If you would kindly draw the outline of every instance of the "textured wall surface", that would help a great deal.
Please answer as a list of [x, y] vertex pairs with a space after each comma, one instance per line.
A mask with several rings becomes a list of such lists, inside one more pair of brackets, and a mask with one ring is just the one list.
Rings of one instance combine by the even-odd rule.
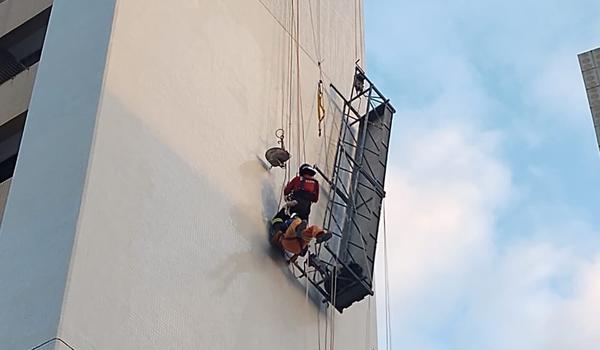
[[[83, 191], [62, 306], [58, 335], [76, 349], [325, 349], [325, 342], [335, 341], [335, 349], [375, 349], [375, 301], [367, 299], [331, 319], [318, 298], [306, 297], [306, 289], [268, 245], [266, 223], [276, 210], [284, 177], [283, 169], [266, 169], [260, 160], [267, 148], [276, 145], [275, 130], [285, 124], [294, 168], [304, 161], [328, 168], [332, 162], [339, 118], [334, 95], [326, 97], [327, 116], [323, 138], [317, 136], [316, 89], [320, 75], [317, 62], [323, 59], [322, 76], [327, 86], [331, 81], [343, 91], [350, 91], [354, 62], [362, 56], [360, 11], [348, 0], [306, 0], [299, 3], [301, 119], [297, 114], [297, 86], [294, 78], [291, 103], [288, 94], [290, 84], [289, 63], [297, 56], [294, 45], [290, 50], [291, 0], [238, 0], [206, 1], [182, 0], [175, 3], [155, 0], [117, 0], [102, 86]], [[320, 224], [323, 199], [311, 218]], [[69, 12], [57, 5], [52, 14]], [[287, 127], [291, 107], [291, 129]]]

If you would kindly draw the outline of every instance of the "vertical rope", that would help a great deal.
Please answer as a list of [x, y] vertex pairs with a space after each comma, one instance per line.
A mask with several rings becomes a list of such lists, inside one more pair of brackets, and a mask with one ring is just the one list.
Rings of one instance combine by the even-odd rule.
[[357, 24], [357, 4], [359, 0], [355, 0], [354, 3], [354, 40], [355, 48], [354, 46], [355, 52], [355, 60], [358, 59], [358, 40], [357, 35], [358, 37]]
[[296, 52], [296, 100], [297, 104], [296, 113], [296, 119], [298, 134], [297, 141], [298, 149], [298, 156], [302, 155], [303, 159], [301, 160], [306, 163], [306, 150], [304, 130], [304, 121], [303, 114], [301, 93], [300, 54], [300, 12], [299, 1], [296, 1], [296, 13], [295, 30]]
[[321, 328], [320, 315], [321, 307], [319, 304], [319, 308], [317, 310], [317, 321], [318, 339], [318, 349], [321, 350]]
[[[309, 313], [309, 298], [308, 300], [309, 293], [308, 268], [310, 264], [309, 265], [310, 254], [308, 254], [306, 260], [305, 258], [304, 266], [304, 270], [306, 275], [305, 278], [305, 317], [307, 317]], [[309, 338], [310, 336], [308, 332], [308, 328], [306, 326], [305, 328], [305, 339], [310, 339]], [[305, 341], [305, 348], [307, 348], [306, 340]], [[309, 249], [310, 247], [310, 241], [309, 243]]]
[[334, 295], [331, 297], [333, 306], [334, 306], [331, 311], [331, 328], [330, 333], [331, 337], [330, 342], [331, 349], [335, 349], [335, 308], [337, 296], [337, 282], [338, 268], [337, 263], [336, 261], [336, 265], [334, 268], [334, 272], [332, 275], [332, 288], [331, 293]]
[[[289, 63], [288, 70], [289, 74], [288, 89], [289, 93], [288, 112], [288, 148], [290, 151], [293, 150], [292, 137], [292, 110], [293, 96], [292, 92], [293, 88], [293, 40], [294, 14], [294, 0], [291, 0], [291, 4], [290, 9], [291, 12], [290, 17], [290, 30], [289, 53]], [[291, 177], [291, 168], [289, 165], [286, 170], [286, 183]]]
[[325, 333], [324, 346], [325, 350], [329, 349], [328, 348], [328, 336], [329, 312], [329, 304], [325, 304], [328, 306], [326, 306], [325, 325]]
[[389, 280], [388, 250], [387, 234], [386, 219], [386, 214], [385, 199], [384, 199], [382, 208], [383, 214], [383, 226], [384, 248], [384, 277], [385, 299], [385, 305], [386, 327], [386, 349], [391, 350], [392, 348], [391, 318], [390, 305]]
[[370, 349], [371, 341], [370, 337], [371, 329], [370, 330], [371, 322], [371, 300], [372, 302], [371, 296], [368, 296], [368, 304], [367, 311], [366, 324], [365, 345], [365, 349]]
[[362, 62], [364, 51], [364, 37], [363, 16], [364, 16], [363, 9], [363, 1], [361, 0], [357, 0], [358, 4], [358, 15], [359, 23], [358, 30], [359, 32], [360, 58]]

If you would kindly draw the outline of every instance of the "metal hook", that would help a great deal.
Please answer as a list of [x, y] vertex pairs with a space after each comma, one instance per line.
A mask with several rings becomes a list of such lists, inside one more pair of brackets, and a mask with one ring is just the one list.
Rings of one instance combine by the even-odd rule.
[[285, 149], [284, 143], [285, 131], [281, 128], [280, 128], [275, 131], [275, 135], [279, 140], [278, 142], [282, 148], [283, 149]]

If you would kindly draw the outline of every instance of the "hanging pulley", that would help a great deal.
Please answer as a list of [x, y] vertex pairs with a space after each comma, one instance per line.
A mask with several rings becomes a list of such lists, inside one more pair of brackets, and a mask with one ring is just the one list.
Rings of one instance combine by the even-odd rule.
[[275, 134], [278, 139], [278, 143], [280, 144], [280, 147], [273, 147], [268, 149], [265, 153], [265, 157], [272, 167], [279, 167], [284, 168], [286, 163], [291, 157], [288, 151], [285, 150], [284, 141], [284, 137], [285, 137], [283, 129], [277, 129]]

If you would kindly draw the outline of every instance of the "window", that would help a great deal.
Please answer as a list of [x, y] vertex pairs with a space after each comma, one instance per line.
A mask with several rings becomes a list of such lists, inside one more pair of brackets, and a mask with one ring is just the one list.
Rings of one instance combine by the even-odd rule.
[[50, 14], [51, 7], [48, 8], [5, 35], [0, 40], [0, 84], [12, 79], [18, 74], [25, 70], [39, 61], [41, 54]]
[[23, 113], [0, 126], [0, 183], [12, 177], [14, 172], [21, 139], [24, 127], [27, 112]]

